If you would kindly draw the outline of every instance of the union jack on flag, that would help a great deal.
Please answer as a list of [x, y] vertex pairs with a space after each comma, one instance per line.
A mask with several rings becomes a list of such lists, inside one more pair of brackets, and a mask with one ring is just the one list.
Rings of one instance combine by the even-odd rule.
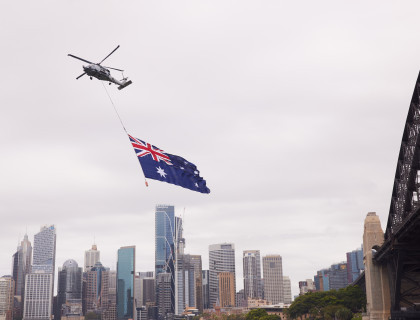
[[163, 181], [199, 192], [204, 193], [210, 193], [210, 189], [206, 185], [206, 181], [200, 176], [196, 166], [190, 162], [181, 157], [164, 152], [163, 150], [149, 143], [143, 141], [130, 135], [128, 135], [146, 178]]

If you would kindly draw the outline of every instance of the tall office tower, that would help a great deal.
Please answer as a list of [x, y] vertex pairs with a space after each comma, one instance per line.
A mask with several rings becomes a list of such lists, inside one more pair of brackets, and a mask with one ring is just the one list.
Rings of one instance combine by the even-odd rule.
[[[171, 314], [175, 313], [175, 297], [176, 293], [175, 282], [176, 254], [182, 254], [185, 244], [185, 240], [182, 236], [182, 219], [178, 217], [175, 217], [174, 206], [162, 205], [157, 205], [155, 211], [155, 274], [156, 280], [159, 273], [169, 273], [171, 276]], [[156, 285], [156, 296], [159, 296], [159, 287]]]
[[[218, 273], [223, 272], [233, 272], [235, 280], [235, 252], [234, 244], [230, 243], [223, 243], [221, 244], [214, 244], [209, 246], [209, 300], [210, 308], [213, 308], [217, 301], [219, 297], [219, 284]], [[236, 285], [233, 291], [236, 292]]]
[[23, 307], [23, 303], [25, 283], [25, 276], [29, 273], [31, 268], [32, 250], [31, 242], [28, 239], [28, 237], [25, 233], [24, 239], [18, 247], [16, 252], [13, 256], [13, 264], [12, 268], [13, 272], [13, 277], [15, 284], [15, 291], [14, 293], [16, 302], [15, 309], [15, 317], [20, 318], [22, 317]]
[[199, 255], [182, 254], [178, 256], [177, 263], [177, 269], [176, 280], [177, 278], [176, 307], [175, 314], [180, 315], [183, 313], [186, 307], [192, 307], [196, 308], [201, 312], [203, 311], [202, 286], [202, 267], [201, 256]]
[[85, 294], [84, 299], [84, 308], [85, 313], [92, 312], [99, 314], [103, 313], [107, 309], [109, 300], [109, 269], [104, 267], [101, 262], [97, 262], [90, 270], [84, 273], [84, 282], [85, 286], [84, 291]]
[[13, 320], [14, 315], [13, 311], [14, 307], [14, 298], [15, 286], [15, 282], [12, 276], [4, 276], [0, 278], [0, 320]]
[[71, 259], [65, 261], [62, 268], [59, 268], [58, 273], [57, 308], [57, 313], [53, 319], [60, 319], [62, 314], [61, 310], [63, 306], [67, 303], [71, 304], [75, 308], [77, 304], [80, 304], [80, 310], [82, 307], [82, 268], [79, 268], [77, 262]]
[[330, 290], [337, 290], [346, 287], [348, 283], [347, 276], [347, 263], [343, 262], [341, 263], [331, 265], [330, 269], [329, 280], [329, 284]]
[[264, 291], [265, 299], [269, 301], [272, 304], [284, 303], [283, 286], [282, 259], [280, 255], [268, 255], [263, 258], [263, 265], [264, 287]]
[[235, 276], [234, 272], [219, 272], [218, 274], [219, 286], [219, 299], [220, 307], [235, 307], [235, 300], [236, 296], [235, 287]]
[[347, 258], [347, 272], [348, 284], [350, 284], [358, 278], [360, 274], [364, 271], [363, 254], [363, 247], [360, 248], [346, 254]]
[[174, 206], [157, 205], [155, 211], [155, 274], [156, 280], [158, 274], [162, 272], [166, 272], [173, 273], [174, 267], [174, 253], [173, 255], [175, 244], [175, 219]]
[[283, 276], [283, 284], [284, 302], [286, 304], [291, 304], [292, 302], [292, 298], [291, 283], [290, 278], [287, 276]]
[[134, 297], [136, 309], [143, 306], [142, 301], [143, 300], [142, 293], [142, 279], [141, 279], [139, 274], [136, 274], [134, 278]]
[[243, 264], [244, 286], [244, 291], [245, 299], [250, 298], [254, 299], [257, 298], [262, 298], [261, 277], [260, 254], [260, 250], [247, 250], [243, 252]]
[[173, 310], [172, 297], [173, 295], [171, 291], [172, 289], [172, 274], [165, 272], [160, 272], [157, 276], [156, 284], [157, 288], [157, 296], [158, 318], [161, 320], [165, 319], [169, 319], [173, 317]]
[[85, 251], [84, 262], [84, 272], [86, 272], [88, 271], [95, 266], [96, 263], [100, 261], [100, 251], [97, 250], [97, 248], [96, 244], [93, 244], [91, 249]]
[[116, 303], [116, 297], [117, 293], [116, 289], [117, 283], [117, 272], [114, 270], [110, 271], [109, 271], [108, 290], [108, 300], [112, 303]]
[[210, 309], [209, 294], [209, 270], [203, 270], [202, 272], [202, 276], [203, 290], [202, 288], [203, 296], [203, 309]]
[[52, 300], [53, 280], [54, 275], [52, 273], [48, 273], [42, 270], [39, 270], [34, 273], [30, 273], [26, 275], [26, 279], [23, 320], [51, 320], [52, 316], [53, 298]]
[[33, 261], [32, 272], [35, 271], [42, 270], [49, 273], [54, 273], [55, 267], [56, 236], [56, 230], [54, 225], [49, 226], [42, 226], [39, 233], [35, 234], [34, 238], [33, 257]]
[[118, 250], [117, 275], [117, 319], [120, 320], [129, 319], [133, 319], [135, 313], [134, 294], [135, 260], [135, 246], [128, 246], [122, 247]]
[[23, 316], [23, 320], [36, 318], [39, 320], [50, 320], [52, 315], [54, 280], [55, 261], [56, 241], [56, 230], [54, 225], [41, 227], [40, 232], [34, 235], [33, 258], [33, 263], [30, 273], [26, 275], [25, 282], [24, 312]]
[[142, 301], [141, 299], [142, 306], [146, 306], [149, 303], [155, 303], [156, 299], [155, 284], [155, 279], [152, 277], [148, 277], [146, 278], [141, 279], [141, 290], [142, 292], [141, 297]]
[[108, 297], [107, 308], [102, 312], [102, 316], [101, 319], [104, 320], [116, 320], [117, 309], [116, 304], [116, 276], [117, 274], [115, 270], [111, 271], [108, 271]]
[[314, 280], [316, 289], [318, 291], [330, 291], [329, 282], [330, 269], [323, 269], [318, 271], [317, 270], [317, 275], [314, 276]]

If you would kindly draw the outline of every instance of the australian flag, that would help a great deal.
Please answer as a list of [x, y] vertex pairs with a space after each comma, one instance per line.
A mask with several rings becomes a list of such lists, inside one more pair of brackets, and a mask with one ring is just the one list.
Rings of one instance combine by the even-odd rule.
[[181, 157], [167, 153], [160, 149], [148, 143], [134, 137], [128, 135], [140, 163], [145, 176], [147, 178], [158, 180], [173, 184], [195, 191], [203, 193], [210, 193], [210, 189], [207, 188], [205, 180], [199, 176], [199, 172], [194, 164]]

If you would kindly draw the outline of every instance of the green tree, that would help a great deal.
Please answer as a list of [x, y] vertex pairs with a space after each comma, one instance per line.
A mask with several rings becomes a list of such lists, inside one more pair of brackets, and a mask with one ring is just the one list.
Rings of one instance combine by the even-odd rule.
[[245, 320], [259, 320], [263, 317], [268, 316], [267, 311], [263, 309], [254, 309], [250, 311], [246, 314]]
[[335, 316], [337, 320], [351, 320], [353, 316], [353, 313], [347, 308], [343, 307], [343, 308], [338, 309], [335, 314]]

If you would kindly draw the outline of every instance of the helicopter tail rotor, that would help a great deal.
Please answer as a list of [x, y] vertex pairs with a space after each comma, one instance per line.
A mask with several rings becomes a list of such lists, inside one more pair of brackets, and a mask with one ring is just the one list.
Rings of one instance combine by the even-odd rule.
[[118, 88], [118, 90], [120, 90], [128, 86], [128, 85], [132, 84], [132, 82], [130, 79], [128, 82], [126, 77], [123, 82]]

